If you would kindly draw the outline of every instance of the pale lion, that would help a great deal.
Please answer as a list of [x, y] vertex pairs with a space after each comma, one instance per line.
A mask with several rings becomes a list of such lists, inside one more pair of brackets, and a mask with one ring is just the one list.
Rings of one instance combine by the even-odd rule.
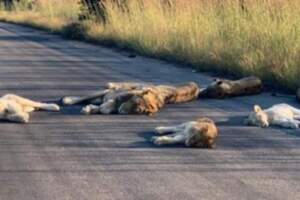
[[295, 129], [299, 127], [300, 121], [300, 110], [294, 107], [287, 104], [276, 104], [269, 108], [264, 110], [259, 106], [257, 105], [254, 106], [254, 111], [250, 113], [247, 119], [245, 120], [245, 124], [249, 125], [253, 125], [263, 127], [268, 127], [271, 125], [277, 125], [282, 127]]
[[188, 147], [209, 148], [214, 148], [217, 136], [218, 136], [218, 130], [213, 120], [206, 118], [200, 118], [195, 121], [191, 121], [175, 126], [161, 126], [156, 128], [155, 130], [157, 134], [161, 134], [172, 133], [168, 135], [158, 136], [152, 137], [153, 143], [157, 145], [176, 144], [184, 144]]
[[25, 123], [29, 122], [29, 113], [34, 111], [35, 110], [59, 111], [60, 109], [58, 105], [54, 104], [43, 103], [34, 101], [15, 95], [11, 94], [3, 95], [0, 99], [0, 119], [2, 120], [6, 120], [14, 122]]

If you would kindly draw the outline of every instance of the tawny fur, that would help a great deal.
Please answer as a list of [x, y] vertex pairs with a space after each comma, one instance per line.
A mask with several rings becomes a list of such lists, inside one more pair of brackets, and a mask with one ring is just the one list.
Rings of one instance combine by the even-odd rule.
[[60, 110], [59, 106], [55, 104], [51, 104], [38, 102], [27, 99], [13, 94], [9, 94], [2, 96], [0, 99], [0, 119], [2, 120], [6, 120], [14, 122], [25, 123], [29, 122], [29, 113], [34, 111], [37, 110], [58, 111]]
[[161, 126], [156, 128], [155, 131], [160, 135], [169, 133], [168, 135], [156, 136], [152, 137], [153, 143], [157, 145], [178, 144], [184, 144], [188, 147], [207, 148], [214, 148], [218, 134], [218, 130], [213, 120], [206, 118], [199, 118], [195, 121], [191, 121], [175, 126]]
[[300, 121], [300, 110], [294, 107], [287, 104], [276, 104], [269, 108], [264, 110], [259, 106], [255, 105], [253, 109], [255, 109], [249, 115], [247, 119], [246, 119], [244, 123], [248, 125], [251, 125], [263, 127], [263, 128], [268, 127], [271, 125], [275, 125], [280, 126], [286, 128], [290, 128], [295, 129], [299, 127]]
[[[158, 112], [165, 104], [172, 103], [180, 103], [189, 101], [197, 99], [199, 92], [199, 88], [197, 84], [192, 82], [176, 86], [163, 85], [159, 85], [155, 86], [150, 84], [127, 82], [112, 83], [107, 84], [108, 89], [99, 92], [85, 97], [64, 97], [61, 102], [65, 105], [72, 105], [82, 103], [89, 104], [82, 109], [82, 112], [86, 114], [94, 114], [98, 113], [107, 114], [152, 114]], [[92, 104], [96, 101], [98, 105]]]
[[219, 99], [230, 97], [248, 95], [260, 94], [263, 88], [262, 82], [259, 78], [255, 77], [247, 77], [245, 78], [233, 81], [231, 80], [222, 79], [218, 79], [211, 84], [206, 88], [200, 92], [199, 97], [206, 98], [221, 98]]
[[125, 113], [138, 114], [147, 114], [151, 115], [159, 111], [165, 104], [180, 103], [191, 101], [197, 99], [199, 94], [199, 88], [197, 84], [193, 82], [182, 84], [174, 86], [167, 85], [149, 86], [143, 88], [144, 92], [141, 93], [132, 97], [120, 107], [119, 112], [125, 114]]
[[[98, 105], [92, 104], [86, 105], [88, 106], [83, 107], [82, 112], [84, 114], [129, 114], [127, 113], [120, 113], [119, 110], [123, 103], [128, 101], [130, 98], [143, 92], [143, 90], [128, 90], [130, 91], [124, 90], [111, 90], [103, 96], [101, 100], [98, 97], [98, 101], [102, 103]], [[93, 103], [94, 100], [90, 102]]]

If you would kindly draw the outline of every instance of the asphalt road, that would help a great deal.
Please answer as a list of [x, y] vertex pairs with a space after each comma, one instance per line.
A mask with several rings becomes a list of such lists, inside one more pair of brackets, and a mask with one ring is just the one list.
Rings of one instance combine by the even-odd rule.
[[[229, 200], [256, 199], [300, 199], [300, 131], [275, 128], [263, 129], [255, 127], [244, 127], [241, 122], [256, 102], [264, 107], [277, 103], [284, 102], [300, 107], [300, 104], [291, 98], [275, 98], [266, 93], [258, 96], [235, 98], [224, 100], [203, 100], [177, 105], [168, 105], [155, 117], [139, 116], [100, 115], [86, 116], [78, 114], [79, 107], [64, 107], [60, 113], [35, 112], [32, 116], [29, 124], [24, 125], [4, 122], [0, 122], [0, 200], [48, 200], [53, 199], [104, 200], [108, 199], [133, 200], [165, 200], [169, 199], [190, 200], [231, 199]], [[212, 80], [210, 76], [193, 73], [190, 69], [143, 57], [130, 58], [124, 53], [80, 42], [63, 40], [59, 37], [32, 29], [8, 24], [0, 23], [0, 94], [15, 93], [37, 100], [54, 101], [65, 95], [82, 95], [99, 90], [109, 81], [142, 81], [158, 83], [175, 83], [189, 81], [195, 81], [204, 86]], [[195, 119], [200, 116], [210, 117], [216, 121], [220, 130], [220, 136], [217, 143], [217, 148], [213, 150], [186, 148], [182, 146], [155, 147], [147, 140], [153, 135], [152, 130], [156, 125], [169, 125]]]

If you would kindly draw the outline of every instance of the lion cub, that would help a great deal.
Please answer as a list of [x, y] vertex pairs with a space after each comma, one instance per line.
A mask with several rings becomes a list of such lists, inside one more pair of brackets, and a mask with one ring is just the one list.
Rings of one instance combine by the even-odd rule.
[[263, 110], [260, 106], [256, 105], [254, 107], [254, 111], [250, 113], [248, 117], [245, 121], [244, 123], [248, 125], [253, 125], [263, 127], [263, 128], [268, 127], [271, 125], [277, 125], [282, 127], [295, 129], [299, 127], [300, 121], [300, 110], [287, 104], [281, 103], [283, 104], [277, 104], [267, 109]]
[[162, 126], [155, 129], [158, 134], [163, 134], [170, 133], [172, 134], [161, 136], [156, 136], [152, 137], [153, 143], [157, 145], [174, 144], [183, 143], [187, 147], [210, 148], [214, 148], [217, 136], [218, 136], [218, 130], [213, 120], [206, 118], [199, 118], [195, 121], [191, 121], [175, 126], [166, 127]]
[[34, 111], [35, 110], [40, 110], [55, 111], [59, 111], [60, 109], [58, 105], [38, 102], [32, 101], [28, 99], [16, 95], [10, 94], [9, 94], [2, 96], [0, 99], [0, 119], [2, 120], [6, 120], [14, 122], [25, 123], [29, 122], [29, 113]]

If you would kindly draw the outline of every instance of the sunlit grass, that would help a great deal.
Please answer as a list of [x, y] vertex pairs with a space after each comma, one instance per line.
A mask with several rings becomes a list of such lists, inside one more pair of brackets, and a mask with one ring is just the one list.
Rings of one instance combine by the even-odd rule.
[[20, 23], [30, 25], [37, 27], [43, 28], [51, 31], [58, 32], [60, 31], [62, 27], [77, 20], [79, 12], [79, 5], [77, 0], [37, 0], [35, 4], [29, 9], [27, 2], [21, 0], [19, 4], [15, 4], [15, 10], [11, 12], [0, 11], [0, 19], [12, 22]]
[[[86, 29], [86, 38], [96, 41], [105, 42], [109, 41], [120, 46], [131, 48], [143, 54], [187, 63], [199, 69], [222, 71], [241, 76], [251, 74], [255, 74], [269, 81], [274, 81], [279, 85], [284, 86], [289, 89], [295, 89], [299, 84], [298, 77], [300, 70], [300, 0], [245, 0], [245, 9], [241, 9], [240, 0], [170, 0], [171, 4], [165, 4], [166, 0], [127, 0], [126, 8], [121, 8], [110, 2], [106, 3], [107, 23], [103, 24], [92, 22], [83, 22]], [[77, 20], [79, 9], [75, 0], [60, 1], [56, 0], [49, 1], [45, 0], [40, 0], [40, 4], [32, 11], [19, 11], [13, 14], [1, 13], [0, 17], [13, 21], [37, 24], [59, 30], [65, 25]]]

